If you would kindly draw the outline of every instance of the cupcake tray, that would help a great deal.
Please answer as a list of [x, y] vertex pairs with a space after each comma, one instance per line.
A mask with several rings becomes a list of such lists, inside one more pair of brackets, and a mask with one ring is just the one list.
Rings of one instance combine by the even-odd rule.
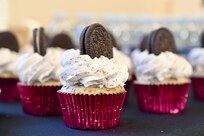
[[195, 100], [192, 95], [192, 91], [190, 91], [188, 102], [186, 108], [182, 113], [175, 115], [167, 115], [151, 113], [145, 113], [138, 110], [133, 92], [129, 92], [128, 104], [124, 106], [121, 117], [120, 125], [116, 128], [105, 130], [99, 130], [95, 131], [70, 129], [65, 126], [61, 116], [49, 117], [41, 117], [33, 116], [23, 113], [20, 102], [14, 103], [0, 103], [0, 136], [87, 136], [115, 136], [113, 135], [122, 136], [204, 136], [204, 102]]

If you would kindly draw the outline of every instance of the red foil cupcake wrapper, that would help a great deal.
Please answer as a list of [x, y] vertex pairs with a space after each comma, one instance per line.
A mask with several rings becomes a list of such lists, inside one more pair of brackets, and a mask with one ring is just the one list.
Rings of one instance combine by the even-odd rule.
[[191, 79], [192, 83], [192, 87], [193, 93], [196, 99], [200, 100], [204, 100], [204, 78], [200, 77], [192, 77]]
[[114, 94], [105, 95], [107, 94], [101, 95], [89, 95], [71, 94], [63, 93], [59, 91], [58, 92], [58, 96], [60, 103], [64, 122], [67, 127], [79, 129], [88, 129], [93, 130], [102, 129], [106, 129], [115, 127], [119, 125], [120, 117], [121, 112], [126, 93], [126, 92], [122, 93]]
[[19, 90], [20, 96], [22, 103], [22, 107], [24, 112], [32, 115], [43, 116], [49, 116], [56, 115], [60, 115], [61, 111], [60, 106], [57, 95], [57, 90], [58, 90], [62, 87], [60, 86], [34, 86], [24, 85], [18, 84], [18, 88]]
[[188, 95], [189, 87], [190, 87], [190, 83], [180, 84], [174, 85], [168, 84], [170, 85], [144, 85], [135, 83], [135, 88], [137, 100], [138, 105], [140, 110], [147, 112], [166, 113], [172, 114], [176, 114], [184, 110], [186, 103]]
[[0, 78], [0, 101], [7, 102], [12, 102], [20, 100], [19, 95], [18, 89], [17, 86], [18, 78]]

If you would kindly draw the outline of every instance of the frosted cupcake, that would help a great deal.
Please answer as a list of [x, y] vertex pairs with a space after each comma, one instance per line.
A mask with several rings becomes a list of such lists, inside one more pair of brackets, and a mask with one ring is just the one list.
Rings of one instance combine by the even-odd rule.
[[192, 87], [195, 98], [196, 98], [200, 100], [204, 100], [204, 48], [195, 48], [191, 50], [188, 56], [188, 59], [191, 64], [193, 68], [193, 74], [191, 78], [192, 83]]
[[1, 90], [0, 97], [0, 101], [8, 102], [9, 101], [15, 101], [19, 100], [19, 95], [17, 87], [18, 78], [16, 74], [15, 73], [15, 64], [16, 60], [18, 57], [19, 45], [15, 35], [10, 32], [1, 32], [0, 35], [0, 75], [0, 92]]
[[60, 114], [60, 106], [57, 97], [57, 89], [58, 91], [61, 87], [61, 83], [59, 81], [59, 76], [58, 74], [60, 70], [61, 72], [61, 67], [59, 64], [58, 58], [59, 54], [56, 52], [48, 51], [46, 54], [46, 51], [47, 41], [44, 36], [43, 28], [39, 28], [41, 29], [34, 29], [34, 53], [27, 53], [23, 55], [17, 60], [16, 65], [16, 71], [20, 80], [18, 84], [18, 86], [22, 103], [23, 111], [26, 113], [34, 115], [45, 116], [52, 115], [56, 115]]
[[135, 88], [138, 105], [140, 110], [148, 112], [167, 113], [172, 114], [176, 114], [184, 110], [187, 100], [190, 83], [189, 77], [191, 76], [192, 72], [192, 68], [190, 64], [182, 57], [172, 53], [175, 52], [175, 43], [172, 35], [169, 30], [165, 28], [161, 28], [152, 32], [149, 36], [148, 51], [146, 50], [141, 52], [137, 50], [133, 51], [132, 56], [135, 67], [135, 71], [137, 76], [137, 80], [135, 83]]
[[98, 129], [106, 129], [115, 127], [119, 125], [120, 115], [122, 108], [126, 92], [124, 88], [124, 84], [128, 78], [128, 71], [127, 67], [118, 61], [119, 60], [113, 57], [112, 43], [109, 34], [104, 27], [99, 24], [92, 24], [84, 29], [82, 33], [80, 38], [81, 42], [81, 53], [77, 50], [67, 50], [63, 55], [61, 62], [63, 69], [60, 77], [63, 87], [58, 91], [58, 95], [60, 102], [64, 121], [67, 127], [79, 129], [89, 129], [93, 130]]

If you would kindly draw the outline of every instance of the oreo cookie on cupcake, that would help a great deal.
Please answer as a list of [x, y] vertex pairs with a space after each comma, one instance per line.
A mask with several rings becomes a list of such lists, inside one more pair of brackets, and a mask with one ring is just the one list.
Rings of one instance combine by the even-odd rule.
[[50, 37], [48, 47], [58, 47], [64, 49], [70, 49], [74, 48], [74, 45], [71, 38], [68, 34], [64, 33], [61, 33], [57, 34], [51, 38]]
[[181, 112], [184, 110], [187, 100], [190, 83], [189, 77], [191, 76], [192, 72], [192, 68], [190, 64], [182, 57], [175, 54], [176, 50], [174, 39], [172, 33], [168, 29], [164, 28], [159, 29], [154, 31], [148, 35], [147, 50], [141, 51], [135, 50], [132, 54], [132, 59], [134, 63], [135, 67], [135, 71], [137, 76], [137, 79], [135, 83], [135, 88], [138, 106], [139, 106], [140, 110], [147, 112], [167, 113], [172, 114], [176, 114]]
[[28, 53], [24, 54], [20, 57], [19, 58], [16, 63], [16, 70], [20, 81], [18, 85], [19, 90], [21, 99], [24, 112], [32, 115], [45, 116], [56, 115], [60, 114], [60, 110], [59, 103], [57, 97], [57, 90], [61, 88], [61, 84], [59, 81], [59, 75], [57, 75], [59, 67], [61, 67], [61, 66], [55, 63], [53, 58], [55, 54], [51, 57], [51, 55], [46, 52], [48, 42], [44, 34], [44, 29], [42, 28], [38, 28], [40, 29], [34, 29], [33, 34], [33, 46], [34, 52], [32, 53]]
[[64, 52], [61, 62], [63, 69], [60, 76], [61, 82], [63, 86], [58, 92], [58, 97], [60, 101], [63, 117], [65, 123], [67, 127], [79, 129], [89, 129], [93, 130], [100, 129], [106, 129], [115, 127], [119, 125], [120, 115], [126, 93], [126, 92], [123, 86], [126, 81], [128, 77], [128, 71], [127, 67], [121, 63], [115, 58], [113, 58], [113, 54], [112, 43], [110, 36], [106, 29], [100, 24], [96, 23], [89, 26], [84, 29], [81, 35], [80, 40], [81, 47], [80, 51], [78, 50], [71, 49]]
[[14, 101], [19, 100], [19, 95], [17, 87], [18, 78], [16, 74], [15, 73], [15, 62], [19, 55], [18, 53], [19, 49], [19, 45], [16, 37], [12, 32], [6, 31], [4, 32], [0, 32], [0, 72], [0, 91], [1, 89], [0, 97], [0, 101], [5, 101], [3, 102], [10, 101]]
[[48, 46], [48, 50], [46, 51], [52, 50], [51, 52], [55, 51], [53, 50], [55, 49], [59, 51], [59, 50], [63, 50], [63, 52], [68, 49], [70, 49], [74, 48], [74, 44], [71, 36], [69, 32], [68, 31], [69, 27], [68, 23], [65, 18], [63, 19], [61, 18], [60, 20], [58, 17], [54, 19], [52, 23], [48, 26], [47, 30]]

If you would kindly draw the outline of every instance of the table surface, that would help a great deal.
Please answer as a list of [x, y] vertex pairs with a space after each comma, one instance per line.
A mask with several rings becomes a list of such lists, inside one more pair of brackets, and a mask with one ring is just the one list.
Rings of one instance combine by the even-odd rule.
[[137, 109], [136, 102], [132, 91], [127, 105], [123, 107], [121, 118], [120, 125], [116, 128], [105, 130], [89, 131], [91, 130], [79, 130], [67, 128], [64, 124], [61, 116], [53, 117], [38, 117], [25, 114], [22, 110], [20, 102], [16, 103], [0, 103], [0, 136], [96, 136], [94, 135], [101, 136], [103, 135], [108, 136], [115, 136], [113, 135], [122, 136], [158, 136], [204, 136], [204, 102], [195, 100], [193, 97], [191, 91], [190, 93], [185, 111], [177, 115], [156, 114], [150, 113], [146, 113], [142, 112]]

